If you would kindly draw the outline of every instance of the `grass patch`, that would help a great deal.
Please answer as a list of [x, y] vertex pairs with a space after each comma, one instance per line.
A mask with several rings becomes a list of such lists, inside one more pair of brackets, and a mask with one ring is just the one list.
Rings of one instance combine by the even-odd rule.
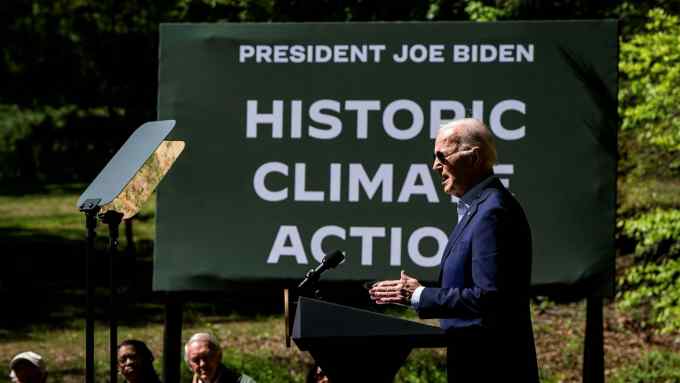
[[[187, 340], [193, 333], [206, 330], [214, 332], [222, 342], [225, 363], [242, 371], [253, 377], [259, 382], [303, 382], [306, 371], [311, 364], [311, 358], [294, 347], [289, 349], [285, 348], [283, 337], [283, 319], [279, 316], [226, 320], [221, 321], [216, 318], [205, 318], [216, 322], [185, 323], [183, 330], [183, 341]], [[46, 326], [33, 326], [18, 333], [4, 331], [0, 340], [0, 361], [5, 369], [12, 356], [22, 351], [32, 350], [44, 356], [47, 362], [51, 383], [68, 383], [83, 382], [84, 375], [84, 321], [76, 320], [73, 328], [63, 329], [50, 328]], [[157, 370], [161, 374], [162, 340], [162, 323], [148, 323], [140, 326], [123, 325], [119, 327], [119, 341], [130, 338], [144, 340], [156, 357], [155, 365]], [[96, 381], [106, 381], [109, 373], [108, 358], [108, 332], [105, 323], [98, 322], [95, 331]], [[191, 375], [186, 365], [182, 362], [183, 377], [190, 380]], [[7, 374], [0, 374], [0, 383], [10, 383]]]
[[84, 225], [81, 219], [81, 215], [76, 208], [77, 196], [70, 194], [54, 195], [0, 196], [0, 229], [11, 229], [19, 236], [22, 232], [26, 234], [38, 232], [44, 232], [67, 239], [75, 240], [83, 237]]
[[[195, 332], [211, 331], [219, 338], [224, 349], [224, 363], [246, 373], [260, 382], [302, 382], [312, 363], [311, 356], [295, 347], [286, 348], [284, 343], [283, 322], [281, 315], [244, 315], [236, 313], [224, 315], [209, 315], [219, 310], [205, 308], [206, 304], [187, 306], [182, 338], [184, 342]], [[610, 303], [605, 312], [605, 352], [607, 380], [618, 383], [639, 382], [680, 382], [680, 354], [672, 346], [672, 338], [657, 338], [649, 341], [658, 344], [666, 341], [668, 345], [649, 352], [644, 335], [635, 333], [616, 310], [615, 305]], [[550, 305], [534, 309], [534, 326], [542, 382], [581, 382], [582, 339], [585, 325], [583, 314], [585, 308], [583, 303], [565, 305]], [[56, 328], [51, 324], [27, 326], [19, 330], [0, 330], [0, 363], [6, 364], [13, 355], [21, 351], [33, 350], [46, 356], [52, 383], [69, 383], [82, 382], [84, 375], [84, 324], [82, 319], [72, 319], [68, 328]], [[118, 339], [134, 338], [146, 341], [156, 357], [156, 368], [161, 374], [162, 342], [162, 317], [159, 313], [161, 305], [129, 305], [120, 312], [127, 317], [122, 319]], [[415, 349], [397, 375], [395, 382], [402, 383], [446, 382], [446, 355], [444, 349]], [[97, 323], [96, 338], [97, 381], [106, 381], [108, 374], [108, 336], [105, 323]], [[186, 365], [182, 365], [183, 381], [190, 381], [191, 375]], [[7, 376], [0, 373], [0, 383], [8, 382]], [[398, 316], [410, 316], [403, 313], [389, 313]]]
[[[300, 351], [295, 345], [287, 349], [284, 343], [283, 318], [279, 315], [248, 318], [237, 315], [216, 317], [205, 316], [201, 320], [184, 325], [182, 336], [184, 342], [195, 332], [210, 331], [220, 339], [224, 352], [225, 364], [249, 375], [260, 383], [272, 382], [279, 383], [302, 383], [313, 362], [308, 353]], [[73, 328], [61, 329], [44, 326], [33, 326], [18, 333], [5, 331], [0, 338], [0, 362], [6, 365], [14, 354], [27, 350], [32, 350], [43, 355], [47, 362], [51, 383], [69, 383], [82, 382], [84, 378], [84, 330], [84, 322], [76, 319]], [[446, 357], [444, 349], [419, 349], [413, 351], [404, 367], [398, 372], [396, 383], [446, 382]], [[144, 340], [156, 357], [155, 368], [161, 374], [162, 340], [162, 323], [147, 323], [142, 325], [120, 325], [119, 330], [119, 341], [130, 338]], [[96, 381], [106, 381], [109, 373], [108, 360], [108, 334], [105, 323], [98, 323], [95, 332]], [[182, 361], [182, 381], [191, 381], [191, 373]], [[0, 383], [9, 383], [8, 375], [0, 373]]]
[[[4, 237], [10, 236], [17, 239], [33, 237], [40, 234], [51, 237], [58, 237], [64, 240], [82, 240], [85, 235], [85, 222], [83, 214], [75, 207], [79, 197], [86, 188], [84, 184], [70, 185], [48, 185], [42, 188], [44, 194], [36, 194], [14, 190], [0, 193], [0, 231], [5, 233]], [[156, 199], [154, 193], [132, 221], [135, 241], [152, 241], [155, 236], [155, 217]], [[108, 237], [108, 228], [99, 222], [97, 229], [97, 236]], [[124, 235], [123, 225], [121, 225], [121, 249], [127, 245]]]
[[680, 382], [680, 354], [663, 350], [652, 350], [644, 355], [639, 362], [620, 370], [611, 380], [612, 383], [636, 383], [640, 382], [651, 383], [661, 383]]
[[[48, 362], [51, 383], [82, 382], [84, 377], [84, 331], [82, 298], [82, 255], [84, 251], [84, 217], [75, 206], [78, 196], [85, 190], [85, 185], [46, 185], [38, 193], [0, 190], [0, 251], [7, 266], [0, 270], [0, 293], [6, 292], [4, 305], [14, 311], [0, 320], [12, 318], [21, 323], [0, 327], [0, 367], [0, 383], [8, 382], [6, 367], [11, 357], [20, 351], [33, 350], [44, 355]], [[185, 306], [183, 340], [198, 331], [212, 331], [223, 341], [225, 363], [250, 375], [260, 382], [302, 382], [313, 359], [295, 347], [285, 348], [283, 337], [283, 322], [280, 315], [249, 315], [229, 314], [240, 302], [236, 300], [228, 304], [195, 304]], [[672, 340], [679, 334], [655, 335], [653, 341], [628, 314], [618, 312], [613, 303], [605, 309], [605, 351], [607, 380], [615, 382], [679, 382], [680, 361], [678, 343]], [[534, 328], [542, 382], [581, 382], [585, 302], [564, 305], [545, 300], [534, 305]], [[131, 303], [121, 313], [119, 339], [134, 338], [146, 341], [156, 356], [156, 367], [160, 374], [162, 342], [162, 305]], [[398, 373], [396, 382], [446, 382], [445, 349], [417, 349], [412, 352], [405, 365]], [[138, 256], [149, 257], [154, 237], [155, 195], [132, 222]], [[108, 376], [108, 336], [105, 323], [98, 323], [96, 337], [97, 381], [106, 381]], [[385, 314], [411, 319], [417, 317], [413, 311], [396, 308], [385, 308]], [[108, 236], [106, 226], [98, 224], [99, 249]], [[43, 300], [40, 306], [25, 298], [34, 296], [31, 286]], [[183, 381], [190, 381], [191, 377], [187, 367], [182, 365]], [[126, 247], [123, 224], [121, 226], [121, 251]], [[150, 275], [150, 269], [144, 272], [134, 269], [146, 280]], [[667, 185], [655, 184], [651, 188], [667, 191]], [[40, 290], [34, 286], [42, 281], [50, 282]], [[666, 202], [673, 205], [678, 200], [675, 195]], [[650, 345], [654, 343], [655, 351], [648, 352]], [[16, 295], [26, 289], [26, 297]], [[99, 318], [106, 316], [100, 309]], [[433, 319], [428, 324], [437, 325]]]

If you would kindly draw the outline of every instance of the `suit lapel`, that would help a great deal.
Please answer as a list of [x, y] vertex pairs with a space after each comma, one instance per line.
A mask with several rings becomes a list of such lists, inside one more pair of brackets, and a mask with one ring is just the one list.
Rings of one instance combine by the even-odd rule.
[[469, 223], [474, 215], [476, 214], [479, 204], [485, 200], [491, 193], [494, 188], [495, 182], [494, 181], [480, 193], [479, 197], [472, 201], [471, 206], [461, 220], [455, 227], [450, 236], [441, 261], [439, 276], [439, 284], [441, 284], [443, 270], [445, 262], [451, 252], [456, 242], [463, 232], [465, 228]]
[[455, 227], [451, 237], [451, 242], [455, 243], [476, 212], [478, 205], [485, 197], [487, 193], [483, 193], [481, 197], [477, 199], [472, 202], [470, 207], [462, 218], [460, 222]]
[[477, 211], [479, 204], [483, 202], [492, 192], [493, 190], [497, 188], [500, 183], [499, 179], [495, 179], [487, 185], [471, 203], [470, 207], [460, 222], [455, 227], [450, 239], [451, 242], [455, 243], [462, 233], [463, 231]]

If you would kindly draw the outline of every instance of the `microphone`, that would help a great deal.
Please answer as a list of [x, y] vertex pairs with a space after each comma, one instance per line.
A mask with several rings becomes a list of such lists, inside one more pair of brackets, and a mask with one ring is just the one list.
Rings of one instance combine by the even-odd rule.
[[303, 289], [312, 285], [316, 283], [319, 279], [322, 273], [329, 269], [334, 268], [345, 261], [345, 254], [339, 250], [335, 250], [324, 257], [321, 262], [316, 268], [311, 270], [306, 273], [305, 278], [298, 286], [298, 289]]

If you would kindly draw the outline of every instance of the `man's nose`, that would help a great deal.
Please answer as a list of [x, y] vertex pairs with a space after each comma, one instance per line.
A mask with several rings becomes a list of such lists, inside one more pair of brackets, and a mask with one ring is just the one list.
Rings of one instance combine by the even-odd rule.
[[432, 166], [432, 170], [437, 171], [435, 172], [441, 173], [442, 166], [440, 162], [436, 159], [433, 162]]

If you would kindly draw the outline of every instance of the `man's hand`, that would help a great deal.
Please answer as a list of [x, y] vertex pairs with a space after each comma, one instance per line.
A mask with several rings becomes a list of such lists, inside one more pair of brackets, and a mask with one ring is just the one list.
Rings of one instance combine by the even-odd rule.
[[402, 269], [400, 279], [396, 280], [388, 280], [375, 283], [369, 291], [371, 299], [377, 304], [383, 304], [392, 303], [410, 305], [413, 293], [420, 284], [415, 278], [408, 276]]

